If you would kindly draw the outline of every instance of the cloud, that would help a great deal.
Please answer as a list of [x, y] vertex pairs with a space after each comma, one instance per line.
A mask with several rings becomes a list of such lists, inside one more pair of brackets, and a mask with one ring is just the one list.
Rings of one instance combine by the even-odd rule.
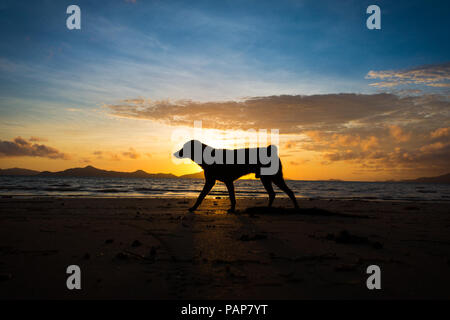
[[345, 162], [351, 164], [355, 171], [360, 173], [367, 172], [380, 173], [384, 171], [395, 172], [407, 171], [411, 174], [441, 174], [450, 172], [448, 161], [450, 157], [450, 129], [444, 128], [431, 129], [437, 123], [425, 121], [407, 124], [406, 128], [402, 126], [376, 123], [375, 125], [362, 128], [348, 128], [341, 133], [335, 133], [324, 131], [310, 131], [306, 133], [307, 138], [301, 147], [305, 150], [318, 152], [323, 160], [322, 165], [329, 165], [335, 162]]
[[140, 158], [141, 155], [132, 148], [130, 147], [127, 151], [121, 152], [120, 153], [120, 154], [113, 152], [107, 151], [97, 150], [91, 153], [98, 159], [104, 159], [112, 161], [118, 161], [122, 160], [121, 156], [132, 159], [136, 159]]
[[[367, 171], [400, 170], [409, 170], [412, 172], [422, 171], [423, 172], [433, 172], [437, 174], [446, 173], [450, 171], [448, 160], [450, 157], [450, 137], [448, 136], [436, 142], [433, 136], [442, 131], [436, 130], [427, 135], [410, 133], [411, 139], [406, 140], [402, 130], [398, 130], [397, 137], [403, 142], [400, 148], [397, 140], [392, 141], [392, 127], [387, 127], [389, 133], [373, 139], [368, 139], [366, 145], [362, 144], [357, 147], [349, 149], [334, 149], [330, 152], [324, 151], [323, 156], [328, 163], [340, 161], [349, 161], [356, 167], [362, 168]], [[324, 144], [331, 144], [325, 140]], [[321, 150], [328, 150], [326, 147]]]
[[47, 142], [48, 140], [49, 139], [38, 137], [33, 136], [29, 138], [29, 141], [32, 142]]
[[426, 153], [443, 150], [444, 149], [448, 146], [448, 143], [436, 142], [421, 147], [420, 150], [421, 151]]
[[404, 142], [409, 141], [411, 137], [411, 133], [405, 133], [402, 128], [396, 125], [393, 125], [389, 126], [391, 136], [397, 141], [400, 142]]
[[104, 159], [112, 161], [119, 161], [121, 160], [120, 156], [115, 153], [107, 151], [95, 150], [97, 151], [92, 152], [92, 153], [96, 158], [96, 159], [100, 160]]
[[101, 159], [103, 155], [103, 151], [93, 151], [95, 152], [91, 153], [97, 157], [97, 159]]
[[372, 136], [367, 139], [362, 141], [361, 142], [361, 148], [365, 151], [372, 150], [377, 148], [380, 146], [378, 137]]
[[360, 144], [361, 143], [361, 139], [359, 135], [344, 134], [340, 134], [336, 133], [332, 135], [331, 140], [332, 138], [332, 142], [330, 145], [334, 147], [345, 146], [345, 147], [352, 146], [356, 146]]
[[290, 161], [289, 164], [293, 166], [299, 166], [307, 163], [311, 161], [308, 159], [301, 159], [297, 161]]
[[430, 133], [431, 138], [434, 139], [446, 138], [450, 137], [450, 127], [446, 127], [444, 128], [439, 128], [435, 130]]
[[352, 150], [345, 150], [343, 151], [339, 151], [331, 153], [328, 153], [324, 154], [325, 159], [332, 161], [351, 160], [358, 159], [362, 157], [362, 154], [354, 151]]
[[287, 150], [291, 150], [292, 149], [298, 148], [299, 142], [294, 140], [290, 140], [286, 142], [285, 142], [283, 146], [283, 149]]
[[131, 159], [136, 159], [140, 157], [140, 154], [136, 152], [133, 148], [130, 147], [128, 151], [124, 152], [122, 152], [122, 155], [125, 157], [127, 157]]
[[[160, 122], [172, 126], [193, 126], [194, 121], [202, 120], [202, 128], [229, 130], [268, 129], [279, 129], [281, 136], [280, 152], [285, 156], [292, 156], [291, 165], [299, 165], [299, 152], [308, 151], [310, 156], [322, 163], [347, 162], [354, 168], [368, 171], [377, 170], [411, 170], [417, 174], [419, 169], [425, 174], [430, 170], [436, 173], [449, 171], [448, 160], [444, 161], [447, 148], [445, 143], [450, 130], [441, 125], [450, 122], [450, 104], [449, 97], [441, 94], [420, 94], [415, 95], [398, 95], [390, 93], [360, 94], [289, 95], [245, 98], [240, 100], [203, 102], [187, 100], [173, 101], [169, 100], [153, 101], [143, 98], [131, 99], [112, 105], [105, 105], [106, 109], [115, 116]], [[443, 145], [432, 145], [440, 141]]]
[[448, 63], [421, 66], [416, 68], [404, 70], [369, 71], [366, 76], [366, 79], [377, 79], [382, 80], [379, 82], [369, 84], [375, 87], [379, 87], [383, 88], [392, 87], [403, 85], [423, 85], [431, 87], [444, 88], [450, 87], [450, 62], [446, 62]]
[[16, 137], [13, 141], [6, 141], [0, 140], [0, 158], [11, 157], [21, 157], [25, 156], [36, 157], [41, 157], [53, 159], [60, 159], [67, 160], [71, 158], [67, 154], [63, 153], [52, 147], [42, 144], [32, 143], [32, 140], [27, 140], [20, 137]]
[[[299, 95], [288, 95], [247, 98], [239, 101], [222, 101], [200, 102], [185, 100], [172, 101], [168, 100], [150, 101], [142, 99], [131, 102], [126, 100], [118, 104], [105, 105], [111, 114], [120, 117], [152, 120], [175, 126], [181, 125], [188, 126], [193, 126], [194, 121], [202, 120], [203, 128], [248, 130], [246, 129], [273, 128], [279, 129], [283, 133], [299, 133], [306, 130], [325, 129], [335, 130], [339, 127], [357, 121], [361, 126], [366, 122], [384, 122], [389, 119], [414, 120], [418, 118], [423, 119], [426, 112], [432, 112], [442, 104], [448, 107], [449, 102], [439, 95], [401, 97], [393, 94], [381, 93], [379, 94], [349, 94]], [[424, 106], [428, 107], [424, 110], [418, 110]]]

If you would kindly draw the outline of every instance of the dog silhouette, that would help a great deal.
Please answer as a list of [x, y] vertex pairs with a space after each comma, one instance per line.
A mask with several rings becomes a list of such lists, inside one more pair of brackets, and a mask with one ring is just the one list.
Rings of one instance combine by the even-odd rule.
[[271, 207], [275, 197], [275, 193], [272, 186], [273, 183], [286, 193], [292, 201], [296, 209], [299, 208], [294, 194], [286, 184], [283, 176], [281, 162], [278, 155], [277, 147], [273, 145], [261, 148], [229, 149], [216, 149], [204, 144], [197, 140], [192, 140], [185, 143], [182, 149], [174, 153], [174, 156], [178, 158], [188, 158], [195, 162], [204, 170], [205, 184], [196, 202], [189, 210], [192, 212], [196, 210], [215, 184], [217, 180], [224, 182], [228, 190], [231, 204], [230, 212], [234, 212], [236, 204], [234, 186], [233, 181], [249, 173], [254, 173], [256, 178], [260, 179], [269, 196], [269, 201], [268, 206]]

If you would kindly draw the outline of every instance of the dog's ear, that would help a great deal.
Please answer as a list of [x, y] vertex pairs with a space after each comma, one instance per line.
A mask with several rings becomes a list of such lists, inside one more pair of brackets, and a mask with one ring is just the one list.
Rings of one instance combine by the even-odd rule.
[[276, 145], [270, 145], [266, 148], [268, 149], [267, 152], [268, 157], [271, 157], [273, 153], [275, 157], [278, 153], [278, 149]]
[[190, 143], [190, 157], [193, 161], [194, 160], [195, 148], [195, 144], [196, 140], [191, 140]]
[[189, 147], [188, 148], [188, 154], [185, 156], [188, 157], [193, 161], [195, 162], [195, 158], [196, 146], [199, 142], [196, 140], [190, 140], [190, 141], [186, 143]]

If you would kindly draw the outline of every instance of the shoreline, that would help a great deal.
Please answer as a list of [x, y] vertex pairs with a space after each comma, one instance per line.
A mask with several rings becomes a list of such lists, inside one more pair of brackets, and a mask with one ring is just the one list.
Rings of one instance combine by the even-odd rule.
[[[136, 196], [132, 195], [113, 195], [109, 196], [105, 195], [25, 195], [16, 195], [0, 194], [0, 201], [3, 199], [41, 199], [39, 198], [48, 199], [99, 199], [137, 199], [141, 200], [150, 199], [163, 199], [167, 200], [174, 199], [178, 200], [180, 199], [193, 200], [197, 199], [197, 196], [169, 195], [166, 196], [162, 195], [140, 195]], [[390, 202], [396, 202], [415, 203], [417, 202], [450, 204], [450, 200], [418, 199], [384, 199], [365, 197], [359, 197], [347, 198], [337, 197], [333, 198], [307, 197], [303, 198], [296, 194], [297, 201], [345, 201]], [[234, 198], [244, 200], [267, 200], [267, 195], [265, 192], [263, 196], [239, 196], [237, 192]], [[219, 200], [228, 199], [228, 195], [207, 195], [204, 199], [213, 200]], [[288, 196], [281, 192], [276, 192], [276, 199], [289, 199]]]

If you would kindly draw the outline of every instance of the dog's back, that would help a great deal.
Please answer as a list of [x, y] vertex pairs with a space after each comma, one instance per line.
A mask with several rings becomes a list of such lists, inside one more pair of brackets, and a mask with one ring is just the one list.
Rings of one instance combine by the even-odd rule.
[[[260, 178], [263, 168], [269, 168], [273, 166], [273, 162], [276, 161], [276, 169], [272, 170], [269, 175], [277, 175], [281, 170], [281, 162], [278, 155], [277, 147], [271, 144], [267, 147], [232, 149], [211, 149], [211, 156], [203, 154], [202, 163], [200, 165], [204, 170], [206, 175], [213, 175], [217, 180], [224, 181], [224, 179], [230, 179], [234, 180], [247, 174], [254, 173], [256, 178]], [[211, 159], [215, 159], [213, 163], [211, 163]]]

